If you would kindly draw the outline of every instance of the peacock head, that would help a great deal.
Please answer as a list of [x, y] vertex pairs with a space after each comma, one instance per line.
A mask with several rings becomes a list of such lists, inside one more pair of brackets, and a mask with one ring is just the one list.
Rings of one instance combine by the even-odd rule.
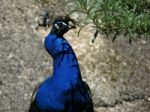
[[56, 18], [53, 23], [52, 26], [52, 28], [51, 33], [58, 34], [56, 35], [62, 36], [67, 32], [72, 29], [76, 28], [76, 24], [75, 21], [68, 16], [63, 16], [65, 17], [61, 16], [57, 18]]

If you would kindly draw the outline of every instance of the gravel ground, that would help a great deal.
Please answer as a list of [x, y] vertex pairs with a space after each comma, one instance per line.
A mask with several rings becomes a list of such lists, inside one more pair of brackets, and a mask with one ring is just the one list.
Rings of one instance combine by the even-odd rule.
[[[90, 86], [92, 91], [94, 104], [96, 112], [150, 112], [150, 47], [149, 40], [147, 41], [143, 39], [134, 39], [131, 45], [122, 37], [118, 39], [113, 43], [112, 43], [110, 38], [102, 36], [99, 36], [96, 40], [94, 44], [90, 43], [93, 36], [93, 29], [88, 25], [81, 33], [80, 37], [77, 36], [77, 31], [79, 30], [74, 30], [65, 35], [66, 39], [70, 42], [74, 49], [78, 57], [83, 78], [87, 81]], [[39, 4], [33, 0], [0, 0], [0, 10], [1, 14], [0, 19], [0, 86], [0, 112], [27, 112], [30, 101], [32, 92], [35, 85], [45, 79], [48, 75], [52, 73], [52, 59], [45, 50], [42, 42], [45, 36], [49, 31], [50, 29], [45, 30], [40, 28], [36, 31], [37, 22], [39, 15], [43, 13], [44, 8]], [[50, 10], [51, 19], [53, 19], [56, 15], [63, 14], [66, 8], [64, 1], [55, 0], [51, 0], [50, 4], [54, 4], [50, 7], [46, 7]]]

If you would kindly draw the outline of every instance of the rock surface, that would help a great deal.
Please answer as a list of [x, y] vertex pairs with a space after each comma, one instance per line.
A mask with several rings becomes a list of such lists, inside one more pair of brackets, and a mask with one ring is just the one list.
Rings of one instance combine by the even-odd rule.
[[[105, 37], [99, 36], [96, 40], [94, 44], [90, 43], [93, 36], [93, 29], [88, 25], [81, 33], [80, 37], [77, 36], [77, 30], [71, 31], [67, 34], [65, 36], [69, 41], [73, 47], [78, 57], [83, 78], [87, 81], [90, 86], [92, 91], [94, 104], [96, 112], [150, 112], [150, 47], [149, 40], [139, 39], [140, 40], [135, 39], [132, 43], [132, 45], [128, 44], [127, 40], [122, 37], [112, 43], [110, 39]], [[0, 112], [26, 112], [28, 109], [33, 89], [37, 83], [45, 79], [48, 75], [52, 73], [52, 59], [44, 49], [42, 41], [49, 30], [39, 29], [37, 32], [37, 23], [39, 15], [45, 10], [40, 4], [33, 0], [0, 0], [0, 10], [1, 14], [0, 19], [0, 85]], [[65, 3], [67, 2], [56, 0], [51, 0], [50, 4], [53, 4], [52, 7], [47, 8], [50, 10], [51, 19], [53, 19], [56, 15], [63, 14], [65, 10]]]

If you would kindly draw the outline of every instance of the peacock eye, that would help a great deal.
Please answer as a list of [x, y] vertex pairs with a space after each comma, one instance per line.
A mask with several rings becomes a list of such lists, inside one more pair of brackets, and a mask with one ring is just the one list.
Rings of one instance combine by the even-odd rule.
[[58, 25], [59, 24], [54, 23], [56, 24], [54, 24], [55, 28], [60, 29]]

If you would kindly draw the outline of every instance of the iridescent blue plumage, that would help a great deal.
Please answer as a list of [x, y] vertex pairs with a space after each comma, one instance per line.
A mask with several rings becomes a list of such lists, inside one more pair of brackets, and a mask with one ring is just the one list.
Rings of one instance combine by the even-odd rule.
[[[93, 112], [93, 106], [91, 97], [89, 93], [89, 91], [82, 80], [78, 62], [75, 54], [72, 48], [68, 42], [63, 36], [65, 32], [64, 30], [62, 34], [62, 30], [58, 31], [60, 29], [58, 29], [54, 26], [51, 32], [45, 39], [44, 45], [49, 54], [52, 56], [53, 60], [53, 73], [51, 77], [50, 77], [41, 84], [37, 92], [35, 97], [34, 104], [38, 108], [39, 112], [84, 112], [82, 111], [89, 112]], [[36, 111], [32, 111], [32, 109], [30, 109], [31, 111], [29, 112], [38, 112]], [[57, 25], [55, 24], [59, 21], [56, 21], [56, 23], [54, 21], [54, 25]], [[65, 28], [66, 32], [69, 30]], [[68, 25], [68, 22], [64, 24]], [[62, 27], [60, 26], [58, 25], [58, 27]]]

